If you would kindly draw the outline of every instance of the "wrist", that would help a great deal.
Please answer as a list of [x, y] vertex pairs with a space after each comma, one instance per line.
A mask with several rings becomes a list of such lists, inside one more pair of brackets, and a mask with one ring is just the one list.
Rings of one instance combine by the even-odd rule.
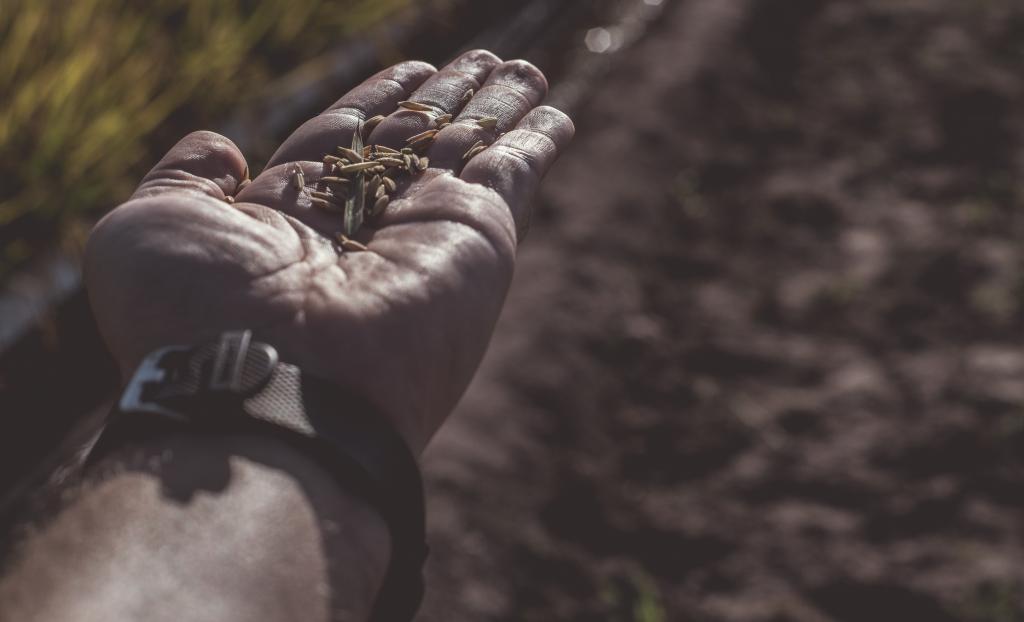
[[[377, 416], [390, 425], [403, 439], [414, 456], [420, 456], [431, 435], [423, 429], [422, 422], [430, 417], [426, 398], [409, 395], [408, 372], [399, 369], [401, 357], [395, 357], [395, 373], [367, 375], [363, 357], [351, 354], [352, 348], [337, 347], [338, 339], [325, 339], [309, 345], [305, 340], [272, 330], [254, 330], [254, 339], [270, 344], [277, 350], [281, 361], [298, 367], [307, 375], [321, 380], [337, 388], [339, 392], [368, 404]], [[133, 341], [134, 346], [124, 349], [113, 349], [122, 377], [122, 384], [127, 385], [147, 356], [158, 349], [170, 346], [199, 344], [217, 338], [220, 331], [186, 332], [172, 330], [164, 333], [160, 339], [152, 335], [145, 340]], [[340, 400], [335, 407], [341, 412], [349, 405]], [[363, 350], [373, 350], [369, 344], [364, 344]]]
[[309, 376], [292, 364], [281, 361], [275, 348], [256, 339], [250, 331], [231, 331], [198, 345], [161, 347], [145, 358], [128, 384], [111, 421], [91, 453], [91, 462], [125, 445], [162, 438], [176, 432], [209, 437], [212, 441], [242, 434], [265, 436], [281, 441], [327, 470], [346, 491], [357, 494], [380, 512], [389, 529], [393, 551], [374, 613], [374, 620], [406, 619], [413, 614], [422, 594], [422, 565], [426, 555], [422, 482], [416, 462], [404, 440], [367, 404], [324, 380]]

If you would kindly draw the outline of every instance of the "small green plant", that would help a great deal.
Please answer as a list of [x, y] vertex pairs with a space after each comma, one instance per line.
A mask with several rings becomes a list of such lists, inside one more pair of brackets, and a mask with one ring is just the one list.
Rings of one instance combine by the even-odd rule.
[[666, 618], [660, 592], [653, 579], [643, 572], [631, 572], [624, 575], [619, 575], [611, 579], [602, 592], [602, 599], [610, 612], [609, 622], [665, 622]]
[[967, 600], [963, 609], [965, 619], [975, 622], [1024, 622], [1024, 590], [1021, 585], [1015, 582], [1003, 582], [989, 581], [978, 585], [973, 593]]

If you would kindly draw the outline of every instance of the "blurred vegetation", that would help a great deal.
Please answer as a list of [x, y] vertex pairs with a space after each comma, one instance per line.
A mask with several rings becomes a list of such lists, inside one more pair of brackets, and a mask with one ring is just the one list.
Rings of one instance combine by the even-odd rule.
[[1024, 620], [1024, 590], [1020, 584], [1009, 582], [986, 582], [977, 586], [975, 591], [966, 602], [962, 612], [965, 619], [975, 622], [1020, 622]]
[[602, 590], [602, 600], [610, 609], [610, 622], [664, 622], [666, 617], [660, 592], [654, 580], [644, 572], [633, 571], [625, 574], [614, 576]]
[[376, 25], [410, 4], [412, 0], [336, 0], [328, 3], [309, 0], [95, 0], [4, 0], [0, 13], [0, 177], [0, 282], [43, 243], [73, 237], [83, 222], [121, 201], [165, 148], [186, 131], [215, 126], [231, 114], [249, 88], [292, 69], [298, 63], [329, 50], [356, 33]]

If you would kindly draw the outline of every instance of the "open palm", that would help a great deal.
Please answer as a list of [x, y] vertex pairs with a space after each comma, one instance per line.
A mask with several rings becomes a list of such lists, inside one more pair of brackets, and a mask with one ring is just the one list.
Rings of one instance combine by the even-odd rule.
[[[516, 244], [528, 222], [530, 203], [542, 177], [574, 132], [568, 117], [549, 107], [536, 107], [546, 92], [546, 80], [536, 68], [522, 61], [502, 62], [487, 51], [467, 52], [440, 71], [422, 62], [405, 62], [378, 73], [307, 122], [282, 144], [263, 172], [236, 194], [248, 171], [243, 155], [228, 139], [208, 132], [193, 133], [177, 144], [147, 176], [131, 199], [111, 212], [96, 227], [87, 246], [86, 279], [99, 325], [124, 374], [130, 374], [141, 358], [159, 346], [200, 341], [227, 329], [252, 328], [258, 337], [278, 347], [283, 359], [359, 393], [393, 421], [415, 448], [420, 449], [450, 411], [472, 377], [489, 340], [512, 275]], [[295, 189], [290, 176], [300, 166], [309, 185], [324, 173], [322, 157], [349, 143], [361, 120], [380, 114], [387, 115], [366, 142], [399, 148], [410, 137], [431, 127], [437, 115], [453, 114], [453, 123], [442, 130], [427, 153], [431, 166], [399, 189], [384, 213], [354, 236], [369, 248], [369, 252], [341, 252], [333, 238], [340, 229], [340, 216], [313, 207], [308, 193]], [[480, 139], [490, 146], [466, 164], [462, 156]], [[431, 112], [397, 108], [402, 99], [429, 105]], [[481, 128], [474, 120], [488, 116], [499, 120], [493, 130]], [[467, 104], [462, 98], [469, 88], [476, 93]]]

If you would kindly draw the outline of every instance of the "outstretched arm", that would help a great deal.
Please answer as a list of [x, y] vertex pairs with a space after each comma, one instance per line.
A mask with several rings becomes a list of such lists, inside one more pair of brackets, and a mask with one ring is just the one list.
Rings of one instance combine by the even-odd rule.
[[[538, 105], [547, 90], [543, 74], [524, 61], [503, 62], [487, 52], [473, 50], [439, 71], [421, 62], [402, 63], [377, 74], [300, 127], [279, 149], [263, 172], [249, 183], [244, 157], [229, 140], [211, 133], [194, 133], [175, 146], [144, 180], [131, 200], [111, 212], [94, 230], [87, 249], [85, 276], [101, 330], [127, 378], [146, 354], [161, 346], [200, 342], [229, 329], [251, 328], [259, 340], [275, 345], [283, 359], [364, 399], [419, 453], [459, 399], [484, 353], [511, 279], [516, 246], [527, 226], [531, 200], [545, 172], [574, 133], [571, 122], [560, 112]], [[122, 448], [86, 473], [84, 483], [58, 513], [19, 547], [0, 582], [0, 610], [19, 620], [364, 620], [391, 555], [388, 533], [377, 512], [344, 490], [320, 465], [273, 438], [240, 435], [219, 439], [169, 435]], [[297, 170], [318, 193], [336, 169], [325, 156], [350, 143], [362, 120], [384, 114], [366, 142], [400, 150], [411, 137], [441, 125], [420, 154], [430, 162], [425, 171], [398, 183], [385, 210], [352, 235], [367, 251], [346, 251], [335, 241], [341, 218], [293, 179]]]

